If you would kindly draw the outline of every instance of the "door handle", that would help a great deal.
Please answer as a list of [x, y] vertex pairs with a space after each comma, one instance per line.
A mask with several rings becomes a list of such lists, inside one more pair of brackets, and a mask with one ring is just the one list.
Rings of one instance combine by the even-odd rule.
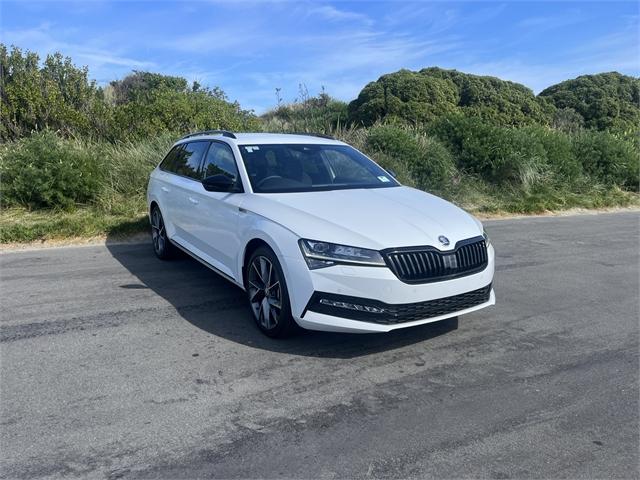
[[170, 190], [166, 187], [162, 186], [161, 189], [164, 193], [168, 193]]
[[189, 202], [195, 205], [199, 204], [199, 201], [191, 197], [188, 197]]

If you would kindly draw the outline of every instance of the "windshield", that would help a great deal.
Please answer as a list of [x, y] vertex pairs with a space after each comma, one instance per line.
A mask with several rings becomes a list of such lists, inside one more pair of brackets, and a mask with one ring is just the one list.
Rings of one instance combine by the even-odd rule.
[[254, 192], [259, 193], [303, 192], [328, 190], [395, 187], [399, 185], [389, 174], [365, 156], [353, 148], [345, 145], [297, 144], [261, 144], [257, 145], [240, 145], [239, 148]]

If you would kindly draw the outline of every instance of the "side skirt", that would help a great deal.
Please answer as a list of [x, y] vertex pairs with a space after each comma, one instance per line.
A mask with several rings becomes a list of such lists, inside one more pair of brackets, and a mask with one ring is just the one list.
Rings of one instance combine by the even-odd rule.
[[213, 271], [226, 280], [245, 291], [245, 287], [239, 283], [234, 279], [230, 276], [220, 270], [184, 247], [177, 242], [173, 240], [169, 239], [172, 244], [191, 257], [207, 267]]

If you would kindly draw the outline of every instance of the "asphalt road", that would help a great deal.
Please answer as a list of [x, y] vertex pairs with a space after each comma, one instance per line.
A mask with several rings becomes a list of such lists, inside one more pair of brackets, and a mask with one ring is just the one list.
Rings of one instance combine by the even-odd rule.
[[1, 281], [1, 477], [180, 478], [207, 477], [242, 478], [423, 478], [427, 477], [558, 478], [639, 478], [639, 219], [638, 212], [555, 218], [539, 218], [486, 222], [497, 251], [497, 306], [453, 321], [373, 336], [309, 333], [281, 342], [263, 337], [253, 325], [242, 292], [189, 258], [167, 263], [155, 259], [148, 244], [49, 249], [0, 255]]

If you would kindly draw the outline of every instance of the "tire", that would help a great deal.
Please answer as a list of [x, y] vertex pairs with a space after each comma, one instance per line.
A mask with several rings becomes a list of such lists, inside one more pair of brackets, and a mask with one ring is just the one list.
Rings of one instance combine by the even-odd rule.
[[175, 257], [175, 248], [168, 238], [163, 218], [159, 208], [155, 205], [151, 211], [150, 220], [152, 232], [152, 244], [154, 252], [158, 258], [165, 260], [169, 260]]
[[299, 328], [292, 315], [286, 281], [283, 271], [275, 253], [269, 247], [261, 246], [252, 253], [247, 264], [245, 285], [252, 315], [259, 329], [266, 335], [273, 338], [285, 338], [297, 332]]

